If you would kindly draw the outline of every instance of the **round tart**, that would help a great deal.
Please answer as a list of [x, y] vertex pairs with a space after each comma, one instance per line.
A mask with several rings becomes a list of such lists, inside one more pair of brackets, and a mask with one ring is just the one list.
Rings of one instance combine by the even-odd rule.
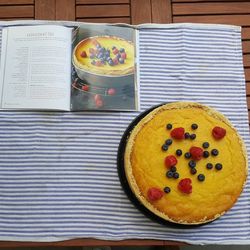
[[127, 141], [124, 159], [125, 173], [130, 188], [138, 200], [148, 209], [159, 217], [171, 222], [190, 225], [206, 223], [219, 217], [232, 207], [241, 193], [247, 177], [247, 161], [246, 150], [243, 142], [236, 130], [225, 116], [215, 110], [201, 104], [188, 102], [178, 102], [160, 106], [149, 113], [134, 127]]
[[73, 52], [73, 62], [76, 67], [85, 71], [100, 75], [111, 76], [115, 76], [126, 75], [134, 73], [134, 46], [132, 42], [113, 36], [99, 36], [95, 37], [91, 37], [81, 41], [75, 48]]

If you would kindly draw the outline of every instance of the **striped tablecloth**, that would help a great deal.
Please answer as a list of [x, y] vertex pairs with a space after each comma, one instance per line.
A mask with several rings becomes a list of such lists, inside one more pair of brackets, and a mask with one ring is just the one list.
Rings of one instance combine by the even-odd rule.
[[[160, 225], [148, 219], [131, 204], [120, 185], [116, 165], [117, 150], [122, 135], [128, 124], [140, 113], [136, 112], [107, 112], [103, 113], [93, 112], [89, 113], [81, 112], [76, 113], [64, 112], [0, 112], [0, 240], [41, 241], [56, 241], [81, 237], [90, 237], [101, 239], [117, 240], [134, 238], [139, 239], [156, 239], [182, 241], [194, 244], [233, 244], [250, 244], [250, 190], [249, 181], [237, 204], [224, 216], [210, 224], [197, 228], [181, 229]], [[242, 61], [241, 39], [240, 28], [232, 26], [188, 24], [175, 24], [177, 25], [141, 26], [139, 32], [140, 85], [141, 93], [141, 111], [162, 102], [183, 101], [197, 101], [215, 108], [227, 116], [238, 130], [249, 149], [250, 141], [248, 130], [248, 123], [244, 76]]]

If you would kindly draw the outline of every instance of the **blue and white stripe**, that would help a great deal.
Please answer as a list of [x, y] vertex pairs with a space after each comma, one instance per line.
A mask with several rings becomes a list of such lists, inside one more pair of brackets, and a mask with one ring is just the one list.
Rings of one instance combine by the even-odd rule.
[[[178, 229], [160, 225], [151, 221], [143, 215], [130, 203], [120, 185], [117, 173], [116, 164], [117, 149], [122, 135], [129, 123], [137, 116], [139, 112], [71, 112], [21, 112], [0, 111], [0, 240], [43, 241], [55, 241], [81, 237], [91, 237], [101, 239], [117, 240], [130, 238], [184, 241], [194, 244], [233, 244], [250, 244], [250, 190], [249, 181], [237, 204], [225, 215], [215, 222], [198, 228], [188, 229]], [[240, 29], [236, 27], [230, 26], [180, 24], [160, 27], [152, 26], [140, 27], [139, 36], [141, 111], [163, 102], [182, 101], [196, 101], [214, 107], [226, 115], [240, 132], [249, 150], [250, 143], [242, 57]]]

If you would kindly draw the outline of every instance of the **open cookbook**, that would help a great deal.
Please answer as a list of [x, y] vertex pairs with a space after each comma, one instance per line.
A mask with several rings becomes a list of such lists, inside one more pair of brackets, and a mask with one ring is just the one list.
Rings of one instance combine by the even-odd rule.
[[11, 26], [3, 28], [2, 33], [0, 80], [0, 109], [47, 110], [77, 111], [84, 110], [139, 110], [139, 94], [137, 82], [136, 65], [136, 31], [133, 27], [121, 25], [83, 24], [77, 26], [67, 27], [59, 25], [35, 25]]

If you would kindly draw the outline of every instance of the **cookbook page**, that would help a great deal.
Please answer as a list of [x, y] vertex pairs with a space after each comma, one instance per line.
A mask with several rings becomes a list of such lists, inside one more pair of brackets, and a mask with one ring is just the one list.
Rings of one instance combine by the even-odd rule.
[[136, 31], [134, 27], [120, 24], [118, 25], [81, 23], [79, 27], [77, 34], [73, 43], [72, 54], [72, 77], [71, 100], [71, 110], [75, 111], [80, 110], [139, 110], [139, 93], [136, 78]]
[[61, 26], [51, 25], [39, 25], [35, 26], [16, 26], [4, 28], [2, 37], [1, 76], [0, 83], [1, 109], [35, 109], [70, 110], [70, 86], [69, 86], [71, 70], [71, 47], [72, 29]]

